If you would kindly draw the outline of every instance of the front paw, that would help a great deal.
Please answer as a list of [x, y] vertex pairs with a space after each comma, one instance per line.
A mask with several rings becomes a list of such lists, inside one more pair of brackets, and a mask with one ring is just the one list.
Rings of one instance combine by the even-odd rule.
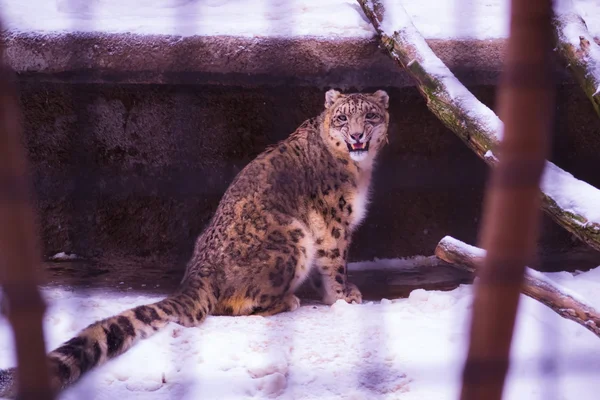
[[335, 290], [331, 290], [327, 291], [322, 300], [324, 304], [332, 305], [338, 300], [343, 300], [349, 303], [353, 303], [354, 302], [358, 304], [362, 303], [362, 296], [357, 286], [351, 283], [347, 283], [344, 289], [340, 288]]
[[346, 285], [344, 300], [349, 303], [355, 302], [357, 304], [361, 304], [362, 302], [362, 295], [360, 291], [357, 286], [352, 283], [348, 282]]

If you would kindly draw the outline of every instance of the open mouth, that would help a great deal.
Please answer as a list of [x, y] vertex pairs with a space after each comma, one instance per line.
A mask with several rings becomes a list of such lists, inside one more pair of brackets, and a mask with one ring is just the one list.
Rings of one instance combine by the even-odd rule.
[[357, 152], [368, 151], [370, 141], [368, 141], [364, 143], [353, 143], [353, 144], [346, 142], [348, 149], [351, 153], [353, 152]]

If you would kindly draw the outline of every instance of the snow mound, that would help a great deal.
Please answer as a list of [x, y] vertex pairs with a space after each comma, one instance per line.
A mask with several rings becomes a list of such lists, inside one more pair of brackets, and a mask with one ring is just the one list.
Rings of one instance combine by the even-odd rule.
[[[472, 286], [464, 285], [450, 292], [416, 290], [406, 299], [395, 299], [352, 305], [340, 301], [330, 307], [322, 305], [304, 305], [296, 311], [271, 317], [210, 317], [198, 328], [183, 328], [174, 324], [136, 346], [129, 352], [89, 374], [76, 386], [63, 395], [63, 400], [124, 398], [131, 399], [272, 399], [456, 399], [459, 393], [461, 370], [468, 339], [468, 322], [472, 300]], [[562, 398], [579, 400], [594, 399], [600, 388], [597, 374], [600, 369], [600, 340], [585, 328], [562, 318], [540, 303], [523, 296], [521, 300], [505, 400]], [[47, 347], [55, 347], [92, 322], [131, 307], [158, 300], [158, 296], [140, 296], [107, 292], [90, 294], [48, 287], [43, 292], [50, 305], [45, 321]], [[600, 268], [576, 275], [563, 272], [544, 275], [600, 307]], [[0, 320], [0, 368], [14, 365], [11, 333], [6, 320]]]
[[[306, 36], [334, 38], [338, 37], [368, 38], [373, 36], [374, 31], [364, 16], [355, 0], [108, 0], [0, 0], [0, 6], [7, 26], [11, 31], [40, 33], [77, 31], [90, 32], [152, 34], [166, 34], [186, 36], [199, 35], [219, 35], [257, 37], [272, 36], [281, 37]], [[427, 39], [487, 39], [506, 38], [508, 31], [509, 0], [396, 0], [401, 2], [417, 28]], [[575, 0], [575, 7], [586, 21], [591, 32], [596, 37], [600, 37], [600, 2], [593, 0]]]

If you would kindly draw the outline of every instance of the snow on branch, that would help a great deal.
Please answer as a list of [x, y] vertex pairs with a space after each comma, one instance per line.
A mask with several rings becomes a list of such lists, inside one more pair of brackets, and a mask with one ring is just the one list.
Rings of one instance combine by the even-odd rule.
[[[522, 290], [523, 294], [541, 302], [563, 317], [576, 322], [600, 337], [600, 314], [575, 293], [561, 286], [537, 271], [530, 268], [526, 268]], [[435, 250], [435, 255], [440, 259], [470, 272], [476, 272], [486, 254], [485, 250], [467, 244], [447, 235], [440, 241]]]
[[600, 117], [600, 47], [589, 32], [585, 22], [575, 9], [572, 0], [555, 0], [553, 24], [557, 50], [567, 63], [570, 70], [592, 103], [596, 112]]
[[[382, 46], [395, 61], [414, 78], [420, 92], [426, 100], [427, 106], [444, 124], [456, 134], [480, 157], [490, 165], [496, 164], [497, 159], [493, 152], [502, 138], [503, 124], [493, 111], [483, 104], [463, 85], [434, 53], [413, 24], [403, 7], [398, 0], [357, 0], [379, 35]], [[600, 190], [582, 181], [550, 162], [546, 162], [541, 188], [543, 199], [542, 208], [560, 225], [596, 250], [600, 250]]]

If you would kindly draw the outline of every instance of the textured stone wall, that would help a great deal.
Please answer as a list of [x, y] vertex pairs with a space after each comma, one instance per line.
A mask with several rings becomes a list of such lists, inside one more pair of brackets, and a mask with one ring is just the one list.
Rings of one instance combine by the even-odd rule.
[[[305, 86], [246, 87], [207, 85], [174, 85], [84, 84], [41, 82], [29, 78], [21, 80], [21, 95], [27, 144], [33, 166], [45, 255], [67, 250], [88, 257], [111, 254], [136, 256], [173, 255], [186, 259], [190, 252], [194, 239], [211, 217], [222, 194], [237, 172], [268, 145], [286, 137], [304, 120], [321, 112], [324, 92], [320, 88]], [[390, 144], [383, 153], [375, 176], [374, 193], [370, 213], [354, 240], [351, 256], [353, 260], [431, 254], [440, 237], [449, 234], [468, 242], [475, 243], [487, 167], [430, 113], [414, 87], [388, 88], [391, 100]], [[573, 84], [565, 84], [559, 90], [553, 159], [557, 164], [600, 188], [597, 166], [600, 160], [600, 123], [587, 100]], [[542, 249], [556, 261], [558, 254], [573, 254], [581, 245], [545, 218]], [[486, 104], [493, 106], [494, 90], [493, 86], [478, 86], [471, 89]]]

